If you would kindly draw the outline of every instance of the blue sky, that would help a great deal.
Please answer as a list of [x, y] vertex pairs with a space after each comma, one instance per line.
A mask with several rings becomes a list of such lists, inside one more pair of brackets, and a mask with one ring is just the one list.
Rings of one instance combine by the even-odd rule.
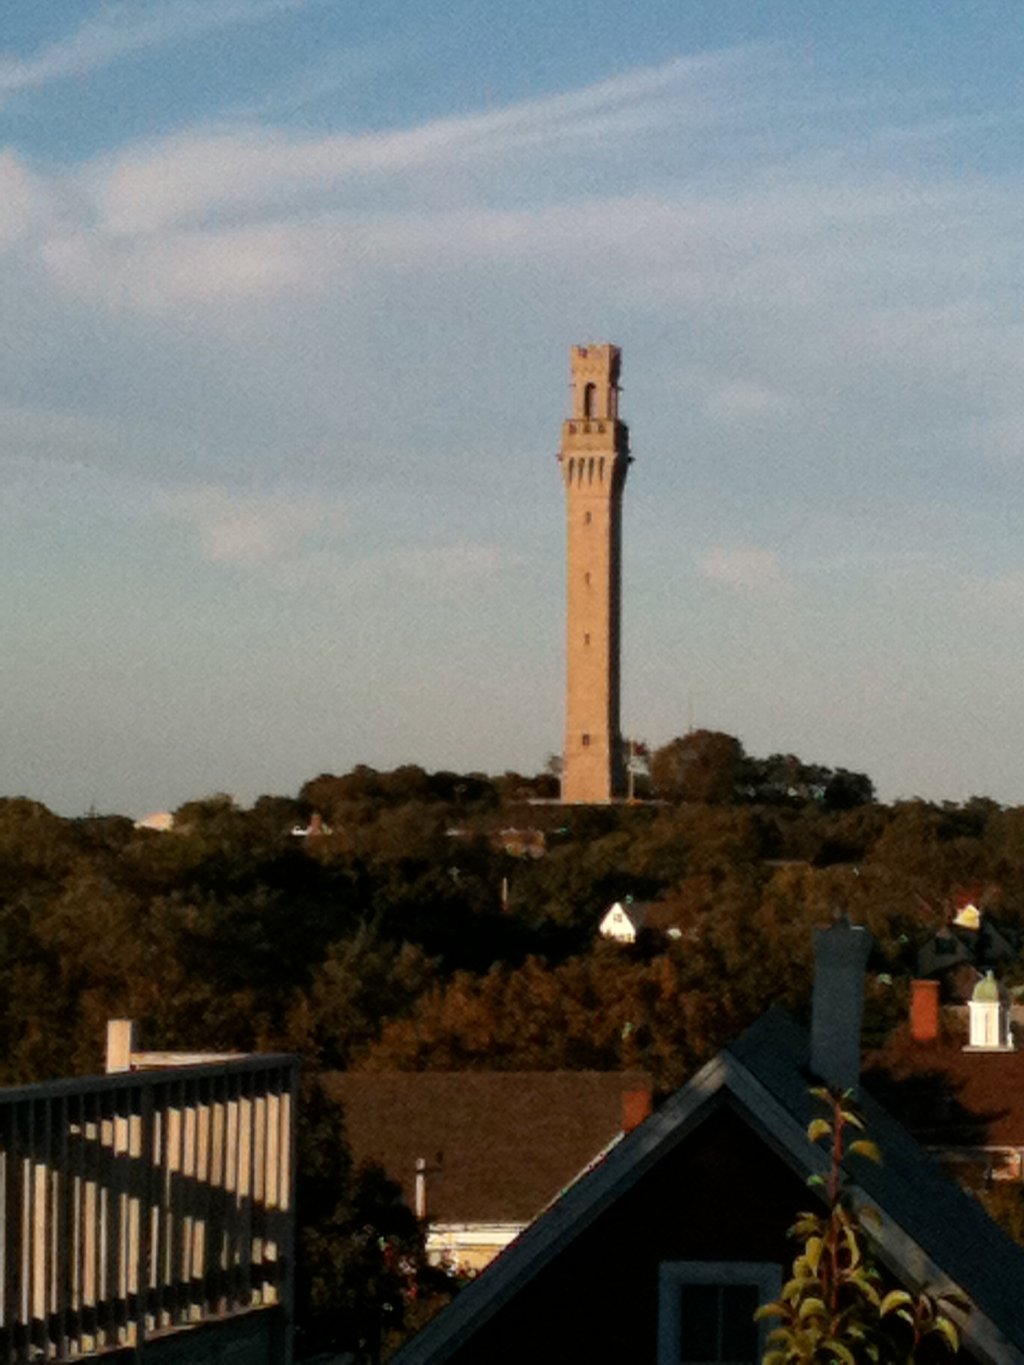
[[884, 795], [1024, 802], [1024, 499], [1023, 24], [1019, 3], [674, 0], [360, 5], [322, 0], [8, 1], [0, 23], [0, 677], [1, 791], [30, 795], [69, 815], [95, 807], [138, 814], [221, 789], [246, 801], [355, 764], [534, 770], [561, 744], [563, 513], [555, 459], [572, 342], [612, 340], [623, 347], [623, 405], [636, 457], [626, 494], [623, 727], [657, 745], [694, 723], [738, 735], [753, 754], [781, 751], [870, 772]]

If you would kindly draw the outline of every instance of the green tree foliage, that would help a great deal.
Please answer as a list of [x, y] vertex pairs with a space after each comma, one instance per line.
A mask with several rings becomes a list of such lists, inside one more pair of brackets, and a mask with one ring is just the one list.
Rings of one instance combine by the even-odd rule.
[[456, 1287], [445, 1272], [427, 1265], [422, 1227], [401, 1199], [398, 1187], [375, 1165], [353, 1166], [338, 1105], [329, 1102], [315, 1078], [306, 1077], [299, 1109], [296, 1204], [297, 1208], [296, 1285], [297, 1347], [300, 1358], [320, 1351], [351, 1351], [358, 1365], [377, 1365], [390, 1345], [400, 1339], [407, 1324], [419, 1325], [449, 1298]]
[[763, 1365], [856, 1365], [862, 1361], [899, 1365], [921, 1359], [920, 1350], [937, 1342], [955, 1356], [960, 1345], [956, 1328], [928, 1295], [887, 1286], [869, 1256], [863, 1220], [870, 1211], [859, 1211], [853, 1203], [846, 1163], [853, 1156], [879, 1163], [883, 1157], [874, 1143], [860, 1135], [865, 1125], [851, 1103], [850, 1093], [816, 1088], [810, 1092], [823, 1106], [826, 1116], [813, 1119], [806, 1130], [811, 1144], [826, 1143], [828, 1154], [828, 1176], [811, 1176], [810, 1184], [823, 1190], [827, 1211], [801, 1212], [791, 1233], [802, 1245], [778, 1300], [758, 1310], [758, 1318], [779, 1318], [779, 1325], [771, 1330]]
[[867, 775], [840, 768], [835, 770], [820, 764], [808, 764], [791, 754], [774, 754], [765, 759], [749, 757], [744, 759], [739, 780], [746, 798], [758, 804], [788, 807], [798, 807], [815, 803], [829, 811], [848, 810], [874, 801], [874, 786]]
[[383, 1021], [401, 1019], [423, 995], [435, 978], [435, 963], [416, 946], [407, 942], [397, 944], [364, 925], [354, 935], [331, 944], [313, 976], [309, 990], [295, 996], [288, 1026], [287, 1045], [327, 1068], [344, 1067], [378, 1037]]
[[704, 989], [687, 989], [679, 958], [665, 953], [646, 961], [609, 944], [553, 968], [533, 957], [517, 969], [494, 967], [482, 978], [463, 972], [426, 993], [408, 1018], [389, 1021], [360, 1064], [369, 1069], [480, 1069], [525, 1070], [642, 1068], [650, 1072], [660, 1090], [671, 1090], [743, 1024], [726, 994]]
[[667, 800], [722, 804], [735, 799], [742, 771], [743, 749], [738, 739], [720, 732], [697, 730], [672, 740], [654, 751], [650, 760], [650, 780], [655, 795]]

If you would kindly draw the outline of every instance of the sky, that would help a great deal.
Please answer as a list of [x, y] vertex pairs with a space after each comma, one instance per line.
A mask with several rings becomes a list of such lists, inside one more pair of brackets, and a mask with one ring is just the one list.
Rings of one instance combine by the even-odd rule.
[[374, 0], [5, 0], [0, 30], [0, 794], [31, 796], [67, 816], [94, 810], [139, 815], [222, 790], [245, 802], [357, 764], [535, 772], [562, 743], [564, 507], [556, 459], [572, 343], [612, 341], [623, 349], [623, 400], [634, 453], [624, 510], [623, 730], [656, 746], [694, 726], [734, 733], [753, 755], [781, 752], [870, 773], [883, 797], [1024, 804], [1024, 26], [1019, 0], [646, 0], [642, 6], [603, 0]]

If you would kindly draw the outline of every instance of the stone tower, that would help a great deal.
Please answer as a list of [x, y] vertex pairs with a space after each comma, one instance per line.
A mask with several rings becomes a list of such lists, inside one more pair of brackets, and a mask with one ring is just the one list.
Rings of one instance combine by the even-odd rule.
[[567, 596], [566, 723], [561, 792], [564, 803], [607, 803], [624, 792], [624, 766], [619, 728], [620, 690], [621, 497], [629, 463], [627, 427], [618, 419], [620, 350], [612, 344], [573, 346], [570, 355], [572, 390], [571, 416], [564, 422], [559, 456], [566, 493], [567, 519]]

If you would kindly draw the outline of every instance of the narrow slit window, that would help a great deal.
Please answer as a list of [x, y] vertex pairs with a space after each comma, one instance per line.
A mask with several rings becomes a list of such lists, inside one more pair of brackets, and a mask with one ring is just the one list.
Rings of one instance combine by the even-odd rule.
[[582, 733], [582, 743], [583, 747], [589, 747], [590, 745], [591, 737], [589, 733]]

